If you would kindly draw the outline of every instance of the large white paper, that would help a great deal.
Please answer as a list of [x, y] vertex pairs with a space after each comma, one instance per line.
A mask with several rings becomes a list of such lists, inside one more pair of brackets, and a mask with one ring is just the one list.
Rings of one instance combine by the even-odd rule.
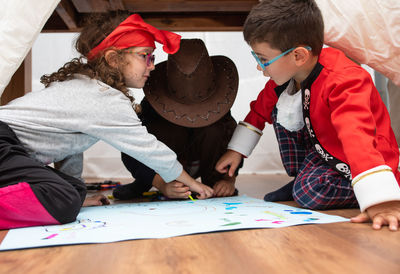
[[230, 230], [257, 228], [276, 228], [302, 224], [343, 222], [349, 220], [342, 217], [324, 214], [309, 210], [292, 207], [276, 203], [266, 202], [262, 200], [244, 196], [189, 201], [170, 201], [134, 203], [82, 208], [75, 222], [63, 225], [44, 226], [36, 227], [13, 229], [9, 231], [0, 246], [0, 250], [6, 250], [48, 246], [90, 243], [103, 243], [135, 239], [154, 238], [162, 238], [199, 233]]

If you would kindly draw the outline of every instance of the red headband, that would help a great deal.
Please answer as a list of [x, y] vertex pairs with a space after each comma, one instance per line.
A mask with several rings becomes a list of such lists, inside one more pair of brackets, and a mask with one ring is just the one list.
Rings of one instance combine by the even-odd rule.
[[179, 50], [181, 36], [172, 32], [158, 29], [144, 22], [142, 18], [137, 14], [131, 15], [118, 26], [98, 45], [91, 50], [87, 55], [87, 60], [92, 60], [103, 50], [113, 47], [119, 49], [123, 49], [136, 46], [141, 47], [151, 47], [155, 48], [155, 40], [163, 45], [163, 50], [169, 54], [173, 54]]

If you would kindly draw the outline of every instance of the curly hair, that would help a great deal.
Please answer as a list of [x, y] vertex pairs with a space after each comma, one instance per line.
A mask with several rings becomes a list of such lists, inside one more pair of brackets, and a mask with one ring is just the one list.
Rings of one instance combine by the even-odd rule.
[[[111, 12], [100, 14], [94, 14], [88, 17], [85, 21], [84, 26], [80, 34], [75, 43], [76, 50], [80, 53], [80, 57], [72, 59], [72, 60], [66, 63], [57, 71], [50, 74], [44, 74], [39, 81], [47, 87], [53, 82], [60, 82], [72, 79], [74, 74], [79, 73], [87, 76], [92, 79], [95, 78], [116, 89], [120, 90], [123, 94], [129, 98], [136, 112], [140, 111], [139, 105], [135, 104], [135, 98], [129, 94], [129, 90], [125, 83], [123, 74], [118, 68], [114, 68], [108, 64], [103, 55], [100, 56], [91, 60], [87, 60], [86, 55], [105, 38], [123, 21], [131, 14], [125, 11], [109, 11]], [[118, 61], [123, 65], [123, 56], [122, 51], [116, 49], [118, 56]]]

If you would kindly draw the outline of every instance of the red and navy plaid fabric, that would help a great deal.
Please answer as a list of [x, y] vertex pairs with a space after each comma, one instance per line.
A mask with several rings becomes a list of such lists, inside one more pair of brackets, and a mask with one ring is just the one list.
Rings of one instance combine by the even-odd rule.
[[289, 176], [294, 177], [293, 196], [294, 200], [302, 207], [313, 209], [321, 209], [344, 208], [359, 207], [351, 185], [351, 181], [342, 176], [321, 159], [318, 153], [314, 150], [310, 139], [305, 127], [297, 132], [291, 132], [287, 130], [276, 121], [277, 110], [275, 108], [271, 115], [276, 136], [278, 141], [281, 158], [285, 169]]

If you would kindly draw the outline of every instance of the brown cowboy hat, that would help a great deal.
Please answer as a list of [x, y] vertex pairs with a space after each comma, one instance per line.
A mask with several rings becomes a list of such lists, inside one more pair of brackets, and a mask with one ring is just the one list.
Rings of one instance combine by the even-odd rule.
[[234, 102], [237, 93], [238, 85], [238, 73], [235, 64], [228, 57], [222, 56], [210, 56], [203, 41], [199, 39], [182, 39], [179, 51], [177, 53], [168, 56], [168, 60], [156, 65], [143, 89], [147, 99], [157, 113], [169, 121], [175, 124], [187, 127], [201, 127], [209, 125], [215, 122], [224, 116], [230, 109]]

